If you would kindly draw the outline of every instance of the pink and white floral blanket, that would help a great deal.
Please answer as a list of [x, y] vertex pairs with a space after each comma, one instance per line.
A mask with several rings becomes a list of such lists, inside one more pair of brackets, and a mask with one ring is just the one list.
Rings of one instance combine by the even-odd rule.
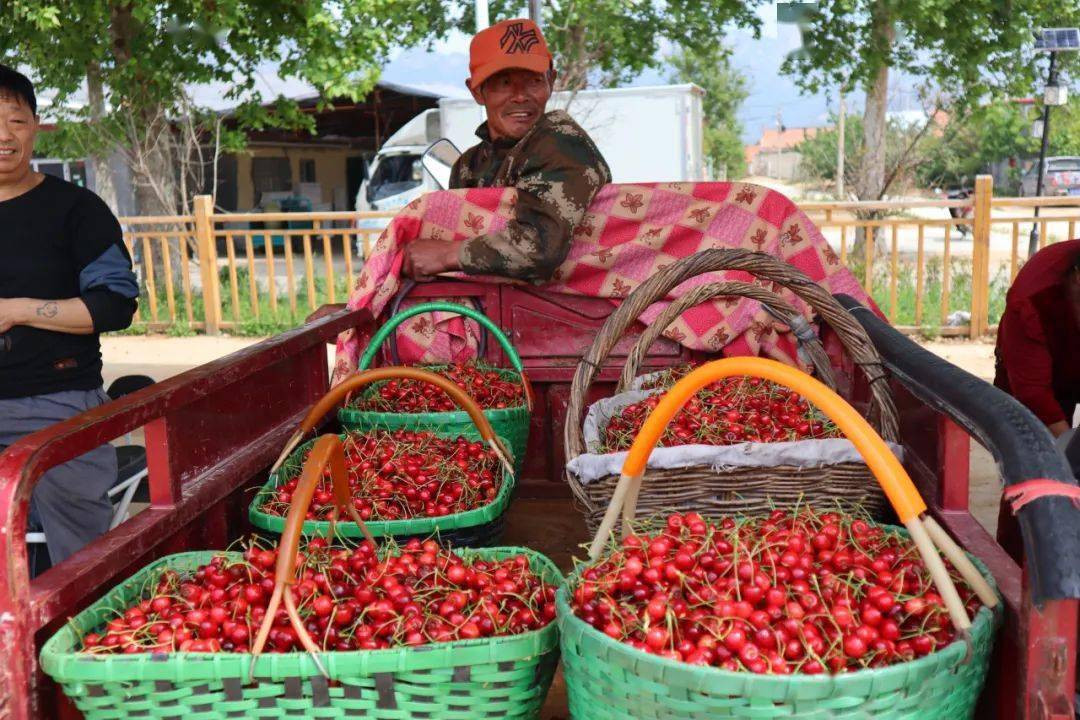
[[[610, 185], [600, 190], [578, 228], [568, 257], [543, 289], [553, 292], [604, 298], [617, 302], [660, 268], [702, 250], [714, 248], [742, 248], [768, 253], [796, 267], [832, 293], [844, 292], [869, 305], [869, 300], [854, 276], [844, 267], [814, 224], [785, 195], [761, 186], [742, 183], [712, 182]], [[404, 247], [415, 238], [462, 240], [499, 229], [511, 218], [518, 193], [511, 187], [432, 192], [412, 202], [393, 219], [378, 241], [358, 277], [348, 303], [350, 309], [367, 308], [377, 318], [400, 288]], [[746, 299], [735, 302], [719, 300], [690, 309], [664, 335], [690, 348], [734, 355], [763, 355], [797, 365], [795, 340], [755, 302]], [[474, 330], [459, 317], [440, 313], [418, 316], [398, 330], [398, 344], [402, 363], [460, 360], [472, 356], [475, 346]], [[334, 384], [353, 372], [368, 339], [353, 328], [338, 337]], [[671, 297], [677, 297], [696, 285], [723, 280], [753, 280], [744, 272], [723, 272], [697, 277], [677, 287]], [[642, 316], [644, 323], [653, 320], [669, 301], [654, 303]], [[788, 291], [780, 293], [792, 305], [808, 314], [806, 306]]]

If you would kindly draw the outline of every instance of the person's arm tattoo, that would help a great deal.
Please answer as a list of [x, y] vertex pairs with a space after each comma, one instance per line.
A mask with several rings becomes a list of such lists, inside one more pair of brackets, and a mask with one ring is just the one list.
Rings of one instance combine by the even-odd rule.
[[57, 302], [53, 301], [49, 301], [44, 303], [36, 308], [36, 315], [40, 317], [49, 318], [55, 318], [59, 311]]

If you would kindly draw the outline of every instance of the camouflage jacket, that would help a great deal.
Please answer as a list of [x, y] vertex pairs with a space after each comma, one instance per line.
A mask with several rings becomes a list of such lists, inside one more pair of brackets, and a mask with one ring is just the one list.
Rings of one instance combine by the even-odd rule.
[[486, 122], [476, 131], [482, 142], [463, 153], [452, 169], [450, 188], [497, 187], [515, 187], [519, 192], [514, 218], [500, 231], [476, 237], [463, 243], [459, 257], [463, 271], [470, 274], [490, 274], [541, 283], [546, 282], [567, 256], [575, 227], [581, 220], [599, 189], [611, 180], [610, 170], [591, 138], [565, 111], [557, 110], [545, 114], [520, 141], [490, 139]]

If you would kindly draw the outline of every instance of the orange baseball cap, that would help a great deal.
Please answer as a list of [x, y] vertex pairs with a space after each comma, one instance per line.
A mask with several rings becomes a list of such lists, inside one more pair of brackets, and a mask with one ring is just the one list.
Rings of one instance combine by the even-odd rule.
[[521, 69], [537, 72], [546, 72], [552, 67], [552, 56], [539, 27], [530, 19], [519, 18], [502, 21], [477, 33], [471, 41], [470, 50], [470, 71], [472, 87], [477, 87], [492, 75], [507, 69]]

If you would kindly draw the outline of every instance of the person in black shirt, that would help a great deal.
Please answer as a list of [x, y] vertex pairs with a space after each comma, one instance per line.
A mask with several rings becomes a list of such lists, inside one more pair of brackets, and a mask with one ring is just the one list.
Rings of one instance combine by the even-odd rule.
[[[119, 223], [104, 202], [89, 190], [32, 170], [30, 165], [38, 123], [36, 100], [31, 82], [18, 72], [0, 64], [0, 450], [26, 435], [108, 401], [102, 387], [99, 333], [129, 327], [136, 307], [138, 288]], [[109, 528], [112, 508], [106, 493], [117, 478], [116, 454], [107, 444], [43, 475], [32, 494], [30, 520], [44, 529], [51, 563], [59, 563]]]

